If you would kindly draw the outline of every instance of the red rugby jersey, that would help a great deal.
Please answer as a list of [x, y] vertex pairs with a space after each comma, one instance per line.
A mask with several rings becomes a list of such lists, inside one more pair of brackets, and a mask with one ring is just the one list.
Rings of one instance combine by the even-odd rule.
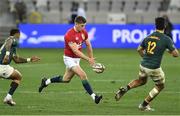
[[65, 39], [65, 42], [64, 55], [70, 57], [74, 58], [78, 58], [80, 57], [73, 53], [73, 52], [68, 44], [70, 42], [76, 43], [78, 46], [78, 48], [81, 52], [82, 50], [82, 44], [87, 38], [88, 40], [88, 34], [86, 30], [84, 28], [83, 30], [79, 32], [75, 31], [74, 27], [70, 29], [66, 32], [64, 39]]

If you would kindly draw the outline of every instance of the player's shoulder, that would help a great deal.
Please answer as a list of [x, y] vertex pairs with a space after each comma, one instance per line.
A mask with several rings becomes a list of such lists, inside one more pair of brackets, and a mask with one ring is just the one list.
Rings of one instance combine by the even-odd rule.
[[164, 33], [165, 38], [169, 40], [172, 40], [172, 38], [168, 36], [165, 34]]
[[73, 28], [69, 28], [71, 29], [68, 29], [65, 35], [65, 37], [68, 36], [72, 35], [74, 32]]
[[7, 36], [7, 40], [13, 40], [15, 38], [13, 36], [9, 36], [8, 38]]
[[165, 34], [163, 34], [163, 38], [167, 41], [172, 41], [172, 38], [171, 38]]
[[7, 43], [12, 43], [14, 38], [11, 36], [10, 36], [4, 41]]
[[143, 39], [149, 39], [153, 36], [154, 36], [156, 32], [154, 32], [149, 34]]
[[74, 30], [75, 29], [71, 28], [67, 30], [66, 34], [73, 33]]
[[86, 40], [88, 37], [88, 31], [87, 33], [86, 29], [83, 29], [81, 33], [85, 36]]

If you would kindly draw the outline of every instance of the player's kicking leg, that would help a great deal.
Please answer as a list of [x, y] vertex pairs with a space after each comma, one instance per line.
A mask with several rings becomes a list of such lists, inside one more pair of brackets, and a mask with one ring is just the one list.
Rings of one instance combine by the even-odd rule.
[[138, 79], [134, 80], [127, 85], [128, 86], [122, 87], [116, 92], [115, 97], [116, 101], [119, 101], [123, 95], [129, 91], [130, 89], [135, 88], [139, 86], [140, 86], [144, 85], [147, 81], [147, 77], [141, 77]]
[[103, 95], [99, 95], [99, 96], [94, 93], [89, 82], [88, 81], [86, 74], [79, 65], [77, 66], [72, 67], [72, 71], [79, 76], [82, 82], [84, 88], [87, 92], [92, 98], [96, 104], [99, 104], [100, 100], [101, 102], [102, 96]]
[[116, 101], [119, 101], [124, 94], [130, 89], [129, 85], [125, 86], [127, 87], [122, 87], [116, 92], [115, 97]]
[[12, 106], [16, 105], [17, 104], [13, 101], [12, 97], [19, 84], [21, 80], [22, 76], [19, 71], [15, 70], [13, 72], [8, 79], [12, 79], [13, 80], [10, 86], [9, 92], [7, 94], [3, 101], [4, 103], [9, 105]]
[[66, 69], [64, 76], [65, 77], [61, 76], [57, 76], [47, 79], [48, 78], [43, 78], [41, 81], [41, 83], [39, 87], [39, 92], [43, 92], [41, 91], [50, 84], [53, 83], [69, 83], [73, 76], [74, 76], [74, 72], [70, 71], [72, 70]]
[[63, 80], [63, 76], [59, 76], [61, 75], [57, 76], [47, 79], [48, 78], [43, 78], [41, 81], [41, 83], [39, 87], [39, 90], [37, 91], [42, 92], [42, 90], [50, 84], [53, 83], [67, 83], [70, 81], [65, 81]]

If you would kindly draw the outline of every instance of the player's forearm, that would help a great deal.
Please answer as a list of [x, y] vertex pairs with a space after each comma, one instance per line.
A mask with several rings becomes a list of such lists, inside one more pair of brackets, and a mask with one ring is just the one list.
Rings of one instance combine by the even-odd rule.
[[140, 45], [137, 49], [138, 52], [141, 57], [145, 56], [144, 55], [144, 51], [145, 52], [143, 48], [142, 48]]
[[17, 63], [26, 63], [31, 61], [31, 59], [29, 58], [24, 58], [15, 56], [14, 58], [14, 62]]
[[141, 50], [139, 51], [138, 52], [141, 57], [145, 56], [144, 55], [144, 51]]
[[93, 51], [91, 47], [87, 47], [87, 53], [90, 58], [93, 58]]
[[173, 52], [171, 53], [173, 57], [178, 57], [179, 55], [179, 53], [177, 49], [173, 50], [175, 51], [171, 51]]
[[79, 50], [75, 50], [73, 51], [74, 53], [75, 54], [81, 58], [88, 61], [89, 59], [87, 56], [80, 51]]

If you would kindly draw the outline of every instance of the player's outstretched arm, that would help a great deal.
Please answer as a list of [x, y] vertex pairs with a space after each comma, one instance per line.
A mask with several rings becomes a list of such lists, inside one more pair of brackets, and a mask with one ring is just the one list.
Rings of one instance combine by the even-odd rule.
[[69, 45], [74, 54], [75, 54], [81, 58], [89, 62], [91, 66], [92, 65], [94, 64], [94, 59], [92, 58], [90, 58], [80, 51], [79, 52], [78, 45], [76, 43], [70, 42]]
[[93, 58], [93, 50], [90, 42], [88, 38], [85, 42], [87, 47], [87, 53], [90, 58]]
[[173, 50], [172, 52], [168, 52], [174, 57], [178, 57], [179, 55], [179, 53], [177, 49]]
[[32, 56], [31, 58], [24, 58], [17, 56], [13, 56], [13, 59], [15, 63], [23, 63], [32, 62], [36, 62], [40, 60], [40, 58], [36, 56]]

